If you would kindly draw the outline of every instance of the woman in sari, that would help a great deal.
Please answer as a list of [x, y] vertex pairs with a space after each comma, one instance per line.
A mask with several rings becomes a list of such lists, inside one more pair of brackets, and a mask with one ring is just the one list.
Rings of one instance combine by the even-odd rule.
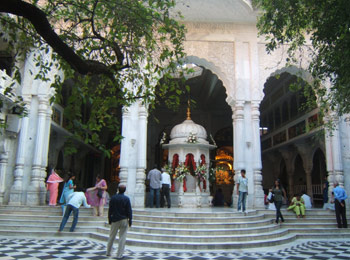
[[97, 175], [96, 179], [96, 183], [94, 187], [87, 189], [87, 196], [88, 204], [90, 204], [94, 209], [94, 216], [103, 216], [104, 206], [106, 204], [107, 192], [106, 193], [107, 188], [107, 184], [105, 180], [101, 179], [100, 175]]
[[47, 189], [49, 192], [50, 197], [49, 200], [49, 205], [52, 206], [56, 206], [57, 202], [58, 192], [58, 187], [60, 182], [63, 182], [63, 179], [56, 173], [54, 169], [52, 169], [51, 173], [47, 180]]
[[64, 214], [66, 205], [67, 204], [69, 195], [73, 193], [75, 188], [76, 188], [76, 185], [74, 185], [75, 175], [71, 174], [69, 174], [66, 178], [66, 180], [64, 184], [63, 190], [61, 195], [59, 203], [60, 201], [62, 209], [62, 214]]

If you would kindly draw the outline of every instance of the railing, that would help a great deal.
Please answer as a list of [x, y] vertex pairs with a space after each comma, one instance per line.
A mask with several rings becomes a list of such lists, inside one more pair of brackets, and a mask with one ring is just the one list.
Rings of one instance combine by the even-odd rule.
[[[322, 184], [315, 184], [313, 185], [312, 186], [312, 191], [313, 195], [319, 195], [323, 194]], [[307, 192], [307, 185], [295, 185], [293, 191], [294, 193], [292, 194], [297, 194], [299, 193], [300, 195], [303, 191]]]

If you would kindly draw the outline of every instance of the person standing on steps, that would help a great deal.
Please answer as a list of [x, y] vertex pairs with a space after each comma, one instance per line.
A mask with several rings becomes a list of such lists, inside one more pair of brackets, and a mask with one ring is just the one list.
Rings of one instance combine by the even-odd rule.
[[336, 217], [338, 228], [347, 228], [346, 209], [345, 200], [347, 199], [347, 195], [345, 190], [341, 187], [339, 185], [336, 181], [334, 184], [333, 194], [334, 192], [334, 200]]
[[156, 201], [156, 207], [159, 208], [160, 206], [160, 190], [162, 178], [161, 172], [158, 170], [158, 166], [156, 164], [153, 169], [149, 172], [147, 178], [150, 182], [150, 188], [149, 203], [151, 208], [153, 208], [154, 202], [154, 195], [155, 193]]
[[68, 198], [74, 191], [74, 190], [76, 187], [73, 182], [75, 179], [75, 175], [70, 173], [66, 176], [64, 185], [62, 193], [59, 201], [61, 205], [62, 209], [62, 215], [64, 215], [67, 202], [68, 202]]
[[49, 192], [49, 205], [52, 206], [56, 206], [57, 202], [58, 192], [58, 187], [60, 182], [63, 182], [63, 180], [56, 171], [55, 169], [52, 169], [50, 174], [47, 180], [47, 189]]
[[87, 200], [85, 196], [85, 190], [77, 192], [73, 192], [68, 198], [68, 203], [61, 223], [58, 231], [61, 232], [64, 228], [72, 211], [73, 211], [73, 220], [72, 225], [69, 232], [73, 232], [78, 222], [79, 209], [81, 205], [84, 205], [84, 207], [88, 208], [92, 207], [88, 204], [87, 205]]
[[96, 182], [94, 187], [87, 189], [87, 194], [89, 203], [94, 207], [93, 215], [103, 217], [104, 211], [104, 205], [106, 204], [107, 196], [107, 189], [108, 189], [106, 180], [102, 179], [100, 175], [96, 175]]
[[163, 207], [165, 206], [165, 202], [164, 197], [166, 198], [167, 203], [167, 207], [169, 208], [171, 207], [170, 190], [171, 182], [170, 175], [165, 169], [161, 169], [163, 170], [161, 177], [162, 177], [162, 181], [161, 198], [161, 207]]
[[241, 171], [241, 176], [238, 178], [236, 187], [237, 191], [237, 195], [239, 195], [238, 200], [238, 211], [240, 211], [242, 207], [242, 213], [246, 211], [246, 201], [248, 193], [248, 180], [246, 177], [246, 171], [247, 170], [243, 169]]
[[119, 193], [111, 197], [109, 204], [108, 219], [110, 225], [111, 225], [107, 247], [106, 255], [110, 256], [114, 240], [119, 230], [119, 238], [117, 255], [117, 259], [122, 259], [124, 251], [126, 241], [126, 237], [128, 226], [131, 227], [132, 223], [132, 213], [131, 204], [129, 198], [124, 195], [127, 186], [121, 185], [118, 187]]
[[285, 200], [287, 200], [286, 196], [286, 192], [282, 185], [281, 186], [280, 180], [276, 180], [273, 187], [269, 190], [274, 194], [274, 202], [276, 209], [276, 218], [275, 223], [278, 224], [280, 218], [282, 223], [284, 222], [284, 219], [280, 210], [282, 206], [283, 202], [283, 196]]

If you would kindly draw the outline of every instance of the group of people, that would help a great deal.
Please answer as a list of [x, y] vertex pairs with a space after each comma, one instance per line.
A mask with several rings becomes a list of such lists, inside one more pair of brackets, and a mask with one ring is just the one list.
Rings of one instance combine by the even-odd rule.
[[[74, 185], [75, 175], [70, 175], [65, 178], [65, 182], [60, 200], [60, 203], [65, 206], [64, 215], [58, 231], [63, 230], [72, 211], [73, 213], [73, 221], [69, 232], [73, 232], [77, 224], [78, 220], [79, 209], [82, 204], [89, 209], [93, 203], [95, 206], [94, 215], [99, 216], [103, 216], [103, 205], [105, 204], [106, 196], [107, 184], [105, 180], [97, 176], [95, 186], [86, 191], [73, 191], [77, 187]], [[132, 226], [132, 212], [130, 199], [124, 195], [127, 187], [123, 185], [119, 185], [118, 190], [120, 192], [112, 196], [109, 202], [108, 221], [111, 226], [107, 247], [106, 255], [110, 257], [113, 243], [118, 232], [119, 232], [119, 242], [117, 254], [117, 259], [122, 259], [125, 246], [127, 229]], [[167, 207], [171, 208], [170, 195], [170, 189], [171, 183], [170, 176], [165, 170], [162, 174], [155, 166], [149, 173], [147, 178], [150, 182], [150, 195], [149, 199], [150, 207], [153, 207], [154, 201], [154, 194], [156, 199], [156, 207], [159, 208], [161, 204], [160, 199], [160, 190], [162, 190], [162, 198], [166, 197]], [[347, 199], [347, 195], [344, 189], [335, 181], [333, 191], [335, 208], [337, 224], [339, 228], [347, 228], [345, 199]], [[275, 223], [284, 222], [284, 218], [281, 212], [283, 201], [287, 201], [286, 191], [281, 184], [280, 180], [276, 180], [273, 186], [269, 191], [269, 200], [274, 204], [276, 211], [276, 216]], [[248, 192], [248, 179], [246, 176], [246, 171], [242, 168], [241, 173], [237, 180], [237, 190], [238, 200], [237, 211], [246, 212], [246, 203]], [[291, 201], [288, 210], [293, 210], [298, 218], [305, 217], [306, 209], [312, 207], [310, 198], [304, 191], [303, 195], [296, 194]], [[53, 170], [47, 181], [48, 189], [50, 192], [50, 205], [55, 206], [58, 194], [55, 189], [58, 189], [58, 184], [64, 180]], [[163, 199], [162, 206], [166, 203]]]
[[155, 202], [157, 208], [165, 206], [165, 202], [164, 197], [165, 197], [167, 203], [167, 207], [171, 209], [171, 201], [170, 194], [171, 180], [170, 175], [165, 169], [161, 169], [164, 171], [162, 173], [158, 168], [156, 164], [153, 169], [149, 171], [147, 178], [149, 181], [150, 190], [149, 197], [149, 205], [152, 209], [154, 205], [154, 197], [156, 201], [156, 204]]
[[[46, 182], [47, 184], [47, 189], [49, 192], [49, 206], [56, 206], [58, 197], [59, 185], [62, 181], [64, 184], [60, 198], [59, 203], [62, 208], [62, 213], [64, 214], [71, 195], [72, 195], [77, 187], [74, 183], [75, 179], [75, 175], [71, 173], [66, 174], [63, 180], [56, 169], [52, 169], [50, 174]], [[87, 191], [80, 189], [79, 192], [84, 191], [87, 198], [88, 204], [94, 207], [94, 216], [103, 216], [104, 206], [107, 201], [107, 182], [98, 175], [97, 174], [95, 186], [86, 190]]]
[[[335, 211], [338, 228], [347, 228], [346, 210], [345, 201], [347, 199], [347, 195], [344, 189], [335, 181], [333, 192], [332, 191]], [[284, 218], [281, 212], [281, 208], [283, 204], [283, 201], [287, 202], [287, 195], [285, 190], [281, 184], [280, 180], [275, 180], [273, 187], [269, 189], [269, 193], [267, 197], [267, 204], [273, 203], [276, 213], [275, 223], [277, 224], [281, 222], [284, 223]], [[311, 198], [304, 192], [301, 194], [296, 194], [292, 199], [287, 209], [295, 212], [297, 218], [305, 218], [306, 214], [306, 209], [311, 208], [312, 206]], [[238, 200], [237, 211], [245, 212], [246, 208], [246, 203], [248, 192], [248, 180], [246, 176], [246, 171], [242, 168], [241, 175], [237, 178], [236, 191], [237, 189]], [[328, 182], [326, 182], [326, 186], [323, 190], [323, 198], [325, 203], [328, 202]]]
[[[75, 176], [70, 174], [66, 178], [60, 200], [64, 214], [58, 230], [58, 232], [62, 232], [71, 214], [73, 211], [73, 220], [69, 231], [73, 233], [78, 222], [79, 209], [82, 205], [87, 208], [94, 206], [94, 216], [103, 216], [103, 210], [106, 200], [107, 182], [98, 175], [96, 178], [96, 183], [94, 187], [85, 190], [73, 191], [77, 188], [74, 184]], [[118, 232], [119, 232], [119, 238], [117, 255], [117, 259], [122, 259], [125, 247], [127, 230], [132, 224], [132, 212], [130, 200], [127, 196], [124, 195], [126, 189], [126, 185], [119, 185], [118, 189], [118, 193], [111, 197], [109, 202], [108, 221], [111, 226], [107, 247], [106, 255], [110, 256], [111, 254], [113, 243]], [[55, 170], [52, 170], [47, 182], [48, 187], [47, 187], [50, 192], [50, 205], [55, 206], [57, 202], [58, 192], [58, 187], [59, 183], [64, 181], [57, 173]]]

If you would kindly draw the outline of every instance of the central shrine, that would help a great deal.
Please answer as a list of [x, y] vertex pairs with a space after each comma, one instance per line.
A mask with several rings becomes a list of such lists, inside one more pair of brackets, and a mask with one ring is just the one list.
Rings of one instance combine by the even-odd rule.
[[169, 144], [163, 144], [163, 149], [168, 149], [169, 162], [173, 178], [171, 190], [171, 196], [172, 204], [181, 207], [195, 208], [196, 207], [209, 207], [211, 204], [212, 196], [210, 196], [208, 177], [209, 172], [210, 160], [209, 150], [217, 148], [209, 143], [207, 140], [207, 133], [204, 127], [192, 121], [191, 118], [190, 108], [188, 106], [187, 111], [187, 117], [185, 121], [173, 127], [171, 131]]

